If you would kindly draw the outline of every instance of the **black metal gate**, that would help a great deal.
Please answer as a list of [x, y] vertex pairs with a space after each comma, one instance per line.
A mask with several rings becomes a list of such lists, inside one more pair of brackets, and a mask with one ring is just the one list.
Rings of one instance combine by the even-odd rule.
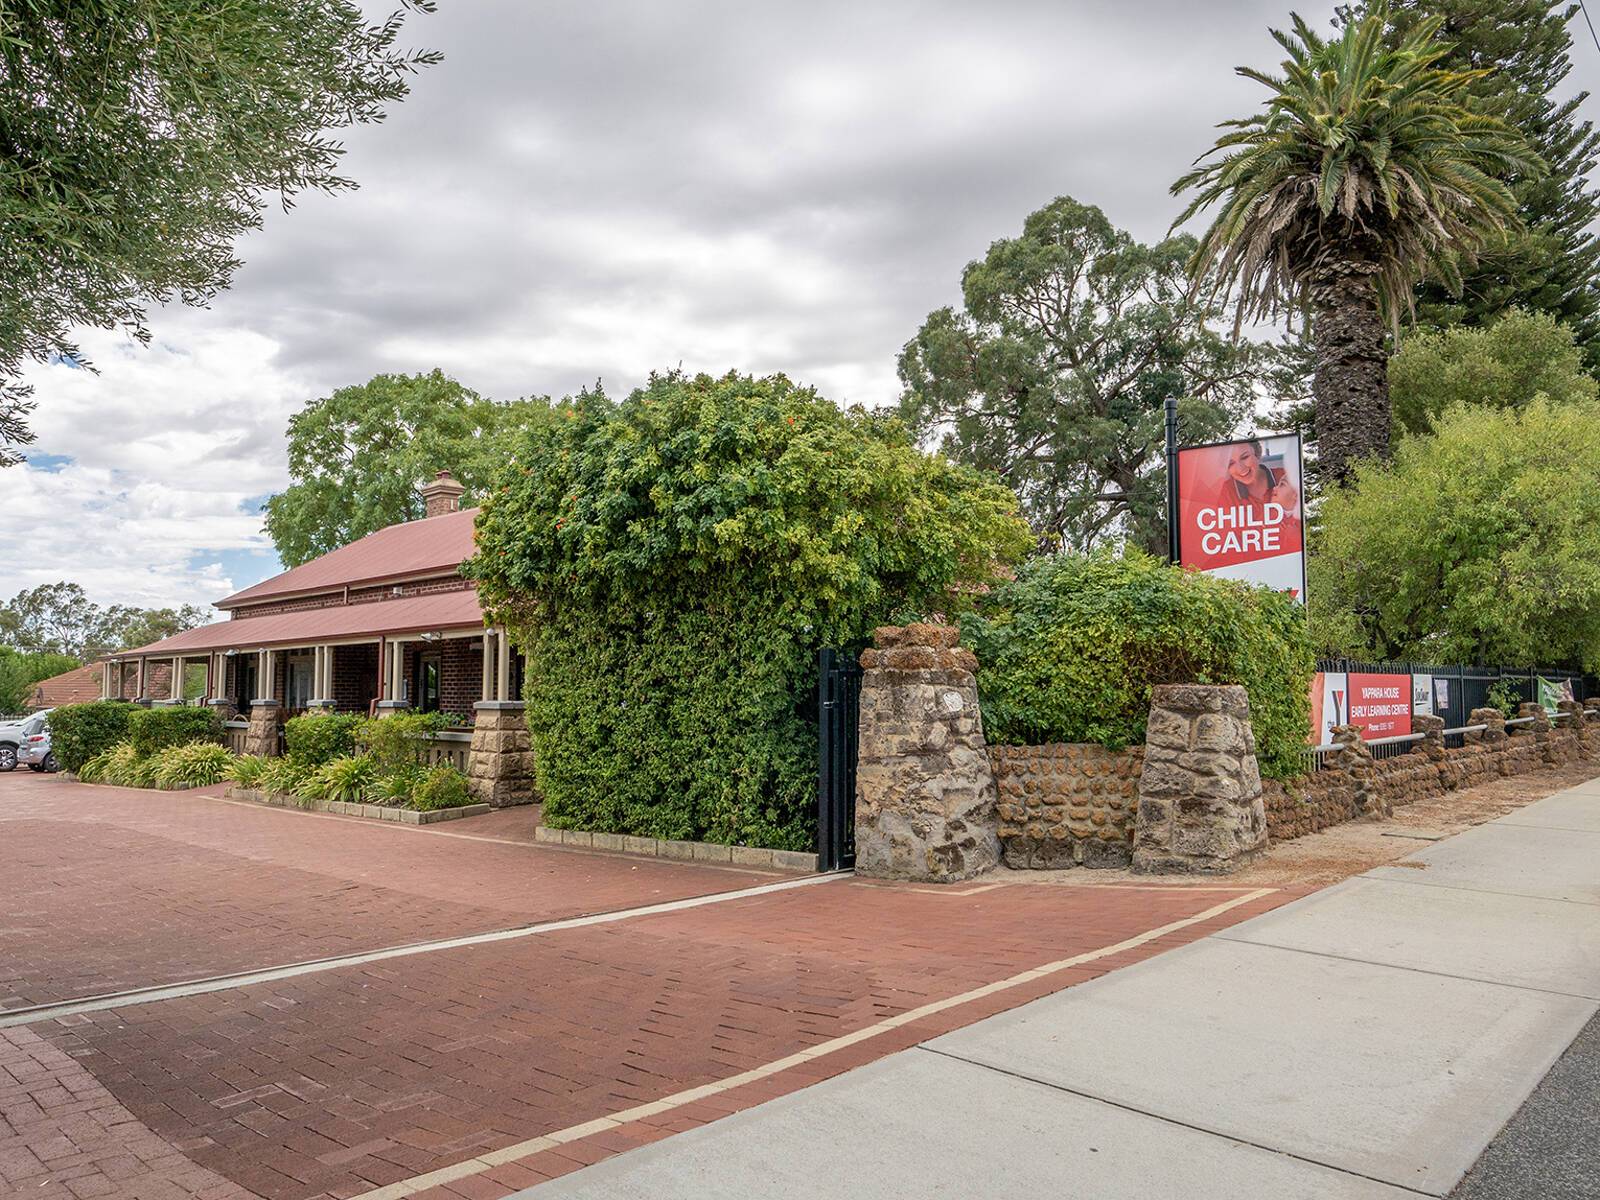
[[818, 869], [824, 871], [840, 870], [853, 866], [855, 858], [854, 825], [859, 704], [862, 672], [857, 654], [825, 648], [819, 652], [818, 691], [818, 717], [819, 739], [817, 835]]

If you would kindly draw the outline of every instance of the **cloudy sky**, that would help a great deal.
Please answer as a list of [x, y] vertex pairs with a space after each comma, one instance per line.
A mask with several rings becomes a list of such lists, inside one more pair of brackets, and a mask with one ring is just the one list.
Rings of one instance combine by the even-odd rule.
[[[1140, 239], [1161, 237], [1178, 208], [1166, 190], [1223, 119], [1250, 110], [1261, 89], [1232, 75], [1236, 63], [1271, 66], [1280, 58], [1266, 28], [1287, 21], [1287, 6], [1265, 0], [1100, 0], [751, 3], [747, 0], [440, 0], [438, 13], [413, 20], [409, 41], [445, 52], [384, 124], [351, 131], [343, 170], [363, 185], [353, 195], [306, 197], [240, 246], [245, 267], [211, 309], [152, 312], [149, 349], [91, 330], [81, 336], [99, 375], [60, 365], [35, 369], [38, 441], [28, 467], [0, 471], [0, 504], [13, 548], [0, 569], [0, 599], [41, 582], [76, 579], [101, 603], [206, 603], [279, 569], [257, 512], [263, 498], [286, 484], [283, 432], [289, 415], [308, 400], [381, 371], [444, 370], [486, 395], [564, 394], [598, 378], [623, 393], [655, 367], [788, 373], [842, 402], [889, 403], [896, 399], [895, 356], [929, 310], [957, 300], [960, 268], [1056, 194], [1094, 203]], [[1300, 6], [1324, 28], [1332, 5]]]

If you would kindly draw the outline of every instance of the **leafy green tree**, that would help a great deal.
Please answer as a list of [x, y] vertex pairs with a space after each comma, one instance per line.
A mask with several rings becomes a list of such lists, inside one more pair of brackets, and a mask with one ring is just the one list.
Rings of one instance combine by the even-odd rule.
[[478, 552], [470, 563], [482, 599], [527, 655], [526, 700], [546, 823], [559, 827], [803, 849], [814, 837], [817, 652], [822, 646], [859, 647], [878, 623], [937, 610], [956, 612], [1025, 553], [1031, 541], [1012, 494], [988, 476], [918, 450], [898, 419], [836, 405], [786, 377], [660, 375], [619, 404], [594, 391], [565, 404], [555, 422], [523, 431], [478, 520]]
[[0, 714], [18, 714], [27, 702], [36, 683], [74, 669], [82, 664], [78, 659], [70, 656], [52, 653], [25, 653], [6, 646], [0, 646]]
[[[217, 5], [178, 0], [8, 0], [0, 5], [0, 279], [0, 450], [25, 441], [26, 390], [15, 381], [24, 360], [64, 356], [83, 362], [69, 336], [73, 326], [119, 327], [146, 341], [145, 306], [170, 300], [202, 305], [227, 284], [238, 263], [232, 248], [240, 235], [258, 227], [269, 195], [288, 206], [302, 190], [338, 191], [355, 185], [337, 172], [342, 149], [328, 132], [381, 119], [386, 106], [407, 95], [409, 75], [439, 56], [396, 47], [406, 11], [370, 25], [355, 0], [249, 0]], [[432, 0], [401, 0], [409, 9], [430, 10]]]
[[1324, 651], [1374, 659], [1600, 667], [1600, 489], [1600, 409], [1591, 403], [1555, 404], [1537, 396], [1521, 409], [1457, 406], [1438, 419], [1435, 433], [1401, 439], [1391, 464], [1363, 466], [1352, 485], [1324, 498], [1320, 530], [1309, 561], [1308, 591], [1312, 631]]
[[1432, 419], [1454, 405], [1463, 404], [1518, 408], [1540, 395], [1559, 404], [1596, 400], [1598, 383], [1583, 368], [1583, 356], [1570, 329], [1547, 314], [1513, 309], [1487, 327], [1455, 327], [1444, 331], [1418, 333], [1404, 338], [1388, 366], [1396, 434], [1427, 432]]
[[23, 590], [0, 608], [0, 644], [23, 652], [64, 654], [87, 661], [118, 650], [138, 647], [206, 622], [207, 610], [189, 604], [177, 608], [143, 609], [118, 604], [104, 609], [90, 600], [80, 585], [63, 581]]
[[1483, 325], [1513, 305], [1550, 314], [1573, 327], [1590, 371], [1600, 369], [1600, 242], [1593, 231], [1600, 218], [1600, 194], [1588, 181], [1600, 151], [1600, 132], [1580, 116], [1588, 91], [1559, 96], [1572, 69], [1570, 23], [1579, 19], [1579, 7], [1568, 0], [1395, 0], [1389, 9], [1393, 36], [1403, 37], [1431, 16], [1442, 20], [1440, 38], [1449, 46], [1439, 65], [1466, 72], [1494, 68], [1468, 87], [1476, 104], [1524, 133], [1549, 169], [1543, 176], [1507, 175], [1523, 225], [1508, 227], [1506, 239], [1485, 245], [1476, 264], [1465, 264], [1459, 297], [1435, 281], [1424, 282], [1419, 294], [1418, 315], [1423, 323]]
[[1316, 357], [1313, 386], [1320, 461], [1327, 480], [1347, 482], [1358, 459], [1387, 453], [1390, 432], [1384, 325], [1410, 310], [1414, 285], [1431, 270], [1458, 287], [1460, 264], [1516, 222], [1516, 200], [1502, 179], [1511, 173], [1537, 174], [1538, 158], [1503, 120], [1468, 108], [1475, 74], [1438, 66], [1447, 48], [1436, 39], [1439, 19], [1423, 20], [1394, 45], [1386, 41], [1384, 15], [1374, 11], [1347, 25], [1336, 40], [1324, 40], [1296, 14], [1293, 33], [1272, 32], [1288, 54], [1279, 77], [1241, 66], [1238, 72], [1271, 90], [1264, 112], [1223, 124], [1229, 130], [1172, 189], [1197, 191], [1179, 223], [1207, 208], [1220, 207], [1190, 266], [1197, 282], [1216, 272], [1236, 296], [1239, 322], [1287, 314], [1308, 316]]
[[1112, 226], [1100, 210], [1063, 196], [1026, 218], [1020, 237], [997, 241], [962, 273], [963, 311], [944, 308], [931, 313], [899, 359], [902, 418], [920, 438], [936, 437], [950, 458], [996, 473], [1021, 496], [1025, 514], [1042, 544], [1086, 548], [1119, 533], [1159, 553], [1166, 549], [1162, 409], [1167, 396], [1180, 396], [1180, 417], [1189, 441], [1213, 440], [1230, 432], [1252, 407], [1253, 348], [1218, 336], [1207, 323], [1219, 314], [1211, 304], [1191, 294], [1184, 271], [1195, 242], [1180, 236], [1146, 247]]
[[267, 500], [265, 527], [285, 565], [295, 566], [391, 524], [420, 518], [425, 511], [417, 488], [440, 470], [449, 470], [468, 489], [467, 502], [475, 502], [501, 464], [518, 425], [548, 419], [549, 403], [531, 399], [503, 405], [483, 398], [436, 369], [427, 375], [379, 375], [364, 384], [342, 388], [307, 405], [291, 419], [288, 430], [289, 488]]

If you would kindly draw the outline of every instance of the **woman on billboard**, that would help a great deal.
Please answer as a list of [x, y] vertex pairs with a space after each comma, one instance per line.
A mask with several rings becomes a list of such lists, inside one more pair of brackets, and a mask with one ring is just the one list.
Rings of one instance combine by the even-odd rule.
[[1227, 468], [1227, 477], [1222, 483], [1217, 499], [1218, 507], [1248, 506], [1255, 515], [1263, 513], [1267, 504], [1274, 503], [1283, 510], [1285, 523], [1292, 520], [1298, 525], [1299, 495], [1284, 467], [1268, 465], [1261, 440], [1256, 438], [1231, 445]]

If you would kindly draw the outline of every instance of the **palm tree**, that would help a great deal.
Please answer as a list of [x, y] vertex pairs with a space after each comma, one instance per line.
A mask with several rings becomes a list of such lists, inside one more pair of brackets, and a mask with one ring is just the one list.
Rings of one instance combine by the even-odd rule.
[[1386, 326], [1410, 311], [1415, 285], [1429, 273], [1459, 289], [1460, 265], [1516, 221], [1516, 201], [1503, 179], [1538, 172], [1543, 164], [1511, 126], [1467, 108], [1468, 86], [1485, 72], [1445, 70], [1436, 65], [1449, 48], [1435, 39], [1442, 21], [1430, 18], [1396, 39], [1386, 38], [1387, 7], [1375, 5], [1330, 42], [1293, 14], [1293, 34], [1271, 31], [1288, 54], [1281, 78], [1241, 66], [1237, 71], [1272, 90], [1264, 112], [1219, 126], [1229, 130], [1171, 190], [1199, 189], [1177, 224], [1216, 204], [1221, 208], [1189, 265], [1194, 281], [1213, 279], [1236, 296], [1238, 323], [1287, 315], [1308, 319], [1315, 353], [1315, 427], [1324, 476], [1345, 483], [1359, 458], [1387, 453], [1390, 423], [1386, 368]]

